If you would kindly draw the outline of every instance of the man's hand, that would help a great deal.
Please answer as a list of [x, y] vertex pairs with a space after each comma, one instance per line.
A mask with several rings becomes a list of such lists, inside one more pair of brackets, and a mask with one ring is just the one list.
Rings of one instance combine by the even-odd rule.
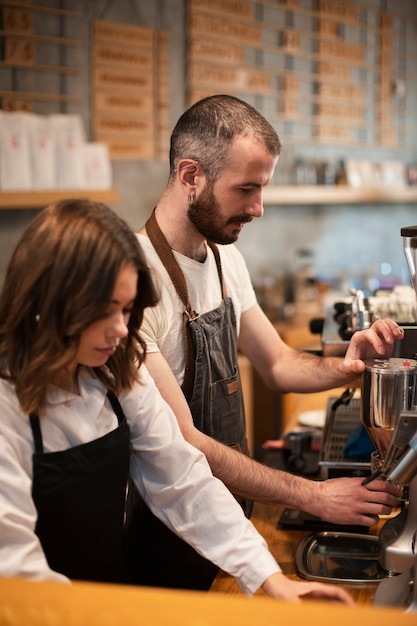
[[360, 375], [364, 372], [365, 368], [364, 360], [375, 358], [389, 358], [392, 353], [394, 345], [394, 341], [403, 339], [404, 335], [404, 330], [397, 325], [393, 320], [387, 318], [376, 321], [368, 330], [358, 331], [354, 333], [350, 342], [344, 359], [342, 365], [342, 369], [346, 375]]
[[345, 524], [371, 526], [378, 522], [379, 515], [390, 515], [391, 509], [398, 506], [402, 493], [400, 488], [386, 481], [375, 480], [363, 486], [363, 478], [358, 477], [352, 478], [342, 478], [314, 482], [314, 492], [305, 508], [308, 512], [317, 516], [326, 521], [337, 524]]

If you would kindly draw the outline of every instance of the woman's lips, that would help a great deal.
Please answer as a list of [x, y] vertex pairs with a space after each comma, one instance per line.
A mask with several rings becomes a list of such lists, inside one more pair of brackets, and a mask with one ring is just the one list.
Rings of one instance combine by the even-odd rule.
[[111, 346], [107, 348], [99, 348], [97, 349], [99, 353], [100, 353], [104, 356], [110, 356], [114, 354], [116, 350], [117, 346]]

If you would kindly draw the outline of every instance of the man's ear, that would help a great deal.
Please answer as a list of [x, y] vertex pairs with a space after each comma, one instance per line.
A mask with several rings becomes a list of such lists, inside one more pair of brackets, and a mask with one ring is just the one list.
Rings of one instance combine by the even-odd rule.
[[195, 185], [195, 177], [199, 172], [199, 164], [197, 160], [191, 159], [182, 159], [178, 164], [177, 170], [180, 181], [184, 184], [187, 184], [193, 186]]

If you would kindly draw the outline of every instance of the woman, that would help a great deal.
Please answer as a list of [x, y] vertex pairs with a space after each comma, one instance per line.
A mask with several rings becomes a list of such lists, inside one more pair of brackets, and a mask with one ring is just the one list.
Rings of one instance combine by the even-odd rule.
[[351, 604], [351, 598], [341, 588], [313, 583], [291, 581], [283, 575], [262, 539], [223, 484], [213, 477], [204, 456], [184, 441], [173, 413], [161, 398], [144, 365], [145, 348], [138, 333], [144, 309], [156, 303], [156, 295], [137, 240], [127, 225], [107, 207], [85, 200], [66, 200], [50, 206], [38, 215], [23, 234], [12, 257], [0, 299], [0, 393], [1, 411], [0, 434], [0, 575], [42, 580], [86, 580], [120, 582], [126, 580], [123, 564], [123, 526], [126, 485], [129, 475], [147, 504], [167, 526], [190, 543], [200, 553], [236, 577], [244, 593], [252, 594], [260, 585], [269, 596], [296, 601], [303, 596], [326, 597]]

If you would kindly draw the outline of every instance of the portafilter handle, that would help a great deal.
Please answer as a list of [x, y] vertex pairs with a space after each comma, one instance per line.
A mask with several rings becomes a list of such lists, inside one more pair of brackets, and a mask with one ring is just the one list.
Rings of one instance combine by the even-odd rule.
[[416, 269], [417, 261], [417, 225], [413, 226], [405, 227], [401, 228], [401, 235], [403, 239], [403, 247], [404, 253], [407, 263], [412, 281], [412, 283], [417, 295]]

